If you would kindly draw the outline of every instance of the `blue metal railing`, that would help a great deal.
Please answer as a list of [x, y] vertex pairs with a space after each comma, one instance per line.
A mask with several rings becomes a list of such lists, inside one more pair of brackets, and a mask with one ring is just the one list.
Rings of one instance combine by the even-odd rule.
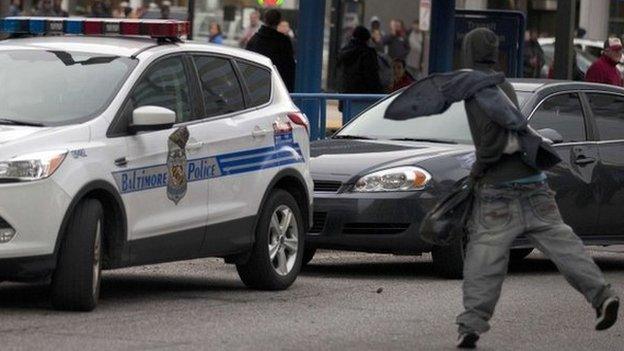
[[355, 116], [368, 107], [381, 99], [386, 97], [386, 95], [374, 94], [338, 94], [316, 93], [293, 93], [291, 96], [296, 105], [305, 113], [310, 123], [310, 140], [317, 140], [325, 138], [327, 126], [327, 100], [337, 100], [341, 105], [343, 125]]

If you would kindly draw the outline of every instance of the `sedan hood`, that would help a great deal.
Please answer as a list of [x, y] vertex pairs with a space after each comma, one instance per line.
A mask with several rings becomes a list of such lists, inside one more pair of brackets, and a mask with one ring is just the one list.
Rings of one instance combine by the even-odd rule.
[[395, 166], [414, 165], [431, 158], [447, 155], [466, 153], [474, 150], [473, 145], [462, 145], [420, 142], [411, 142], [395, 141], [328, 139], [311, 143], [311, 172], [314, 179], [334, 181], [347, 182], [353, 177], [366, 174], [380, 168], [387, 168]]

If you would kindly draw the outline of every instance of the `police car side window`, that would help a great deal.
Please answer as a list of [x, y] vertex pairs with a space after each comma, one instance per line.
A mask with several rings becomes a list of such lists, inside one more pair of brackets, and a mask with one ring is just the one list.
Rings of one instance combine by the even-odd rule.
[[574, 93], [564, 93], [546, 99], [535, 113], [530, 120], [531, 127], [536, 130], [547, 128], [556, 129], [563, 137], [563, 142], [575, 142], [586, 141], [586, 137], [583, 110], [578, 94]]
[[189, 94], [189, 84], [181, 57], [172, 57], [159, 61], [151, 66], [135, 87], [130, 97], [130, 102], [133, 109], [147, 105], [164, 107], [176, 112], [177, 122], [183, 122], [191, 120], [191, 104]]
[[215, 116], [243, 110], [245, 108], [242, 89], [229, 59], [207, 56], [194, 56], [195, 63], [198, 71], [203, 93], [207, 117]]
[[248, 107], [254, 107], [262, 105], [269, 102], [271, 97], [271, 74], [269, 70], [261, 67], [240, 61], [237, 62], [237, 63], [249, 92], [250, 101]]

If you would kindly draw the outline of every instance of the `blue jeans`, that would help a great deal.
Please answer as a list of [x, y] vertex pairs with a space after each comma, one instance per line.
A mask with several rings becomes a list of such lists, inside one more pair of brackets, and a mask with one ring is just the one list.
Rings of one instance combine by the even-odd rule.
[[554, 263], [569, 283], [587, 299], [595, 308], [600, 306], [606, 298], [615, 294], [606, 283], [600, 270], [585, 250], [582, 242], [569, 226], [563, 222], [552, 191], [545, 182], [511, 186], [500, 186], [478, 185], [475, 190], [475, 201], [468, 227], [469, 232], [465, 258], [463, 290], [465, 311], [456, 318], [460, 333], [472, 332], [483, 333], [490, 329], [489, 323], [500, 295], [502, 284], [507, 272], [510, 248], [515, 238], [522, 234], [526, 234], [532, 244]]

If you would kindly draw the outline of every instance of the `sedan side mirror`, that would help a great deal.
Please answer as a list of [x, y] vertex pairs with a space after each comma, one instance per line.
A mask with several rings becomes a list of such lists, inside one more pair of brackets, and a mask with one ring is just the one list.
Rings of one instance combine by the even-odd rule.
[[557, 130], [550, 128], [546, 128], [536, 131], [543, 137], [549, 139], [555, 144], [564, 142], [563, 137]]
[[169, 109], [157, 106], [143, 106], [135, 109], [132, 115], [132, 121], [128, 128], [131, 133], [136, 134], [137, 132], [162, 130], [171, 128], [176, 121], [176, 113]]

